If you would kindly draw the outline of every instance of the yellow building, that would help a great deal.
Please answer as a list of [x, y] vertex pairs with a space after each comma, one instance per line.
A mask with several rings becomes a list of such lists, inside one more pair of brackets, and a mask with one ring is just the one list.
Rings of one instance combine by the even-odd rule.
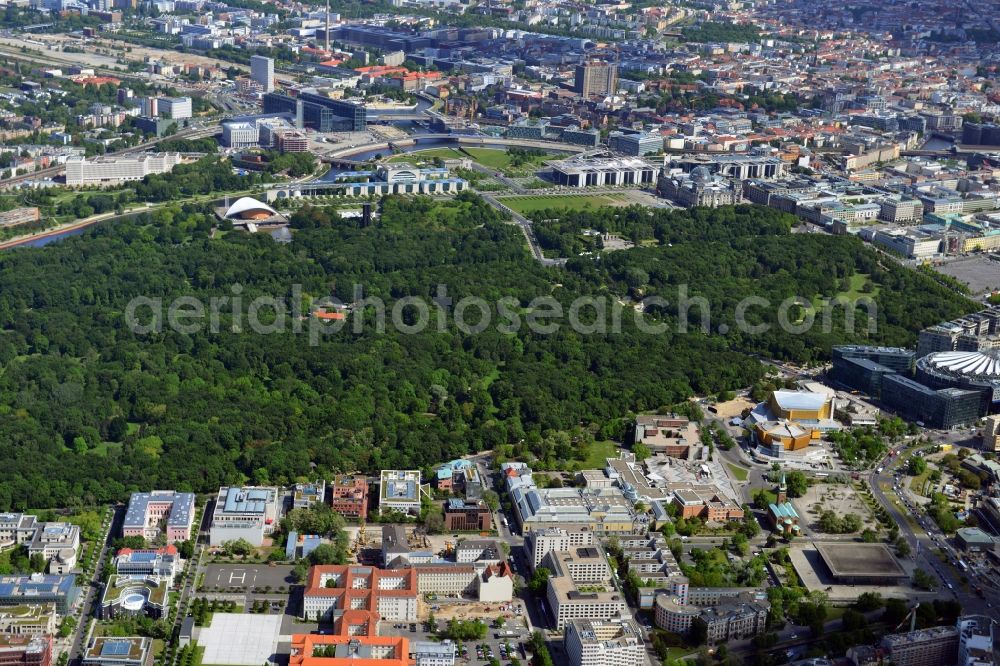
[[834, 420], [835, 406], [834, 393], [822, 391], [801, 391], [779, 390], [773, 392], [766, 401], [758, 404], [745, 421], [746, 427], [752, 431], [754, 438], [759, 445], [772, 451], [771, 455], [780, 455], [778, 451], [795, 451], [808, 447], [811, 441], [819, 439], [826, 433], [841, 428]]
[[803, 391], [793, 391], [779, 390], [773, 392], [768, 400], [768, 411], [777, 419], [784, 419], [805, 424], [832, 419], [834, 411], [834, 403], [833, 396], [827, 394]]
[[789, 421], [766, 421], [755, 425], [755, 434], [758, 442], [772, 449], [779, 447], [787, 451], [796, 451], [807, 447], [813, 437], [813, 432]]
[[963, 242], [962, 248], [964, 252], [985, 251], [993, 251], [1000, 248], [1000, 234], [993, 234], [989, 235], [984, 235], [966, 238]]

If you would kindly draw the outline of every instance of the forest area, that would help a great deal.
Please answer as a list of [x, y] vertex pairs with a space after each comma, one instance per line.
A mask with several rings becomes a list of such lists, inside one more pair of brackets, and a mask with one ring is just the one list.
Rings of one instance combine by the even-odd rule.
[[[582, 333], [565, 326], [548, 335], [526, 327], [465, 332], [431, 307], [431, 325], [421, 332], [347, 326], [312, 343], [289, 324], [265, 336], [240, 327], [225, 308], [217, 331], [135, 333], [124, 322], [131, 299], [214, 298], [239, 294], [245, 304], [262, 295], [306, 300], [333, 296], [350, 303], [359, 284], [364, 296], [384, 298], [388, 307], [403, 297], [435, 298], [438, 285], [447, 285], [449, 298], [513, 299], [527, 316], [532, 299], [551, 296], [567, 309], [577, 298], [607, 296], [619, 304], [686, 283], [724, 313], [741, 297], [755, 293], [769, 298], [836, 293], [844, 279], [863, 271], [878, 285], [879, 327], [870, 342], [910, 343], [919, 328], [971, 308], [930, 278], [879, 260], [854, 239], [791, 234], [788, 219], [778, 212], [752, 206], [643, 216], [629, 209], [563, 215], [566, 231], [605, 225], [624, 233], [641, 222], [664, 244], [572, 260], [567, 268], [543, 267], [530, 257], [519, 231], [478, 197], [465, 193], [451, 201], [387, 198], [375, 225], [340, 219], [333, 208], [302, 208], [293, 217], [294, 241], [282, 245], [264, 234], [213, 231], [206, 208], [174, 207], [101, 226], [53, 246], [0, 253], [0, 453], [7, 462], [0, 474], [0, 508], [21, 510], [122, 500], [130, 491], [164, 487], [205, 492], [227, 483], [287, 483], [308, 475], [402, 467], [423, 468], [470, 452], [523, 441], [529, 448], [556, 434], [585, 426], [607, 438], [621, 437], [628, 415], [674, 404], [691, 396], [750, 386], [765, 375], [753, 352], [803, 360], [824, 358], [831, 344], [854, 338], [837, 330], [803, 336], [682, 333], [671, 327], [655, 336], [641, 329], [630, 305], [618, 331]], [[665, 306], [643, 316], [672, 322], [677, 313]], [[366, 309], [357, 315], [367, 324], [373, 313]]]

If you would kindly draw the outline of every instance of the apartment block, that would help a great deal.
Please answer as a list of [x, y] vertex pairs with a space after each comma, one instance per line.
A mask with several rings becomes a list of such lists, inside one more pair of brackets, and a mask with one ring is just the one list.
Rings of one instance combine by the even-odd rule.
[[586, 546], [593, 546], [595, 542], [594, 533], [589, 530], [578, 530], [570, 531], [559, 528], [550, 528], [530, 532], [526, 537], [524, 542], [526, 551], [533, 568], [537, 568], [548, 553], [556, 551], [568, 551], [572, 548]]
[[167, 542], [185, 541], [191, 538], [191, 530], [195, 512], [195, 495], [191, 493], [159, 490], [150, 492], [133, 493], [130, 499], [122, 529], [123, 537], [139, 536], [152, 541], [165, 531]]
[[[548, 580], [546, 600], [557, 630], [563, 630], [568, 622], [575, 619], [585, 619], [608, 620], [619, 617], [626, 613], [627, 605], [624, 598], [608, 580], [600, 581], [600, 567], [593, 560], [601, 555], [597, 548], [579, 548], [576, 552], [550, 552], [543, 563], [553, 571]], [[571, 570], [588, 582], [580, 584], [572, 577]]]
[[88, 159], [78, 156], [69, 157], [66, 162], [66, 186], [83, 186], [94, 185], [101, 186], [116, 185], [126, 182], [141, 180], [148, 175], [166, 173], [182, 162], [179, 153], [157, 153], [134, 156], [111, 157], [105, 156]]
[[564, 645], [570, 666], [643, 666], [645, 662], [645, 647], [640, 627], [632, 620], [609, 621], [593, 620], [572, 620], [567, 623], [564, 638]]
[[938, 666], [942, 664], [955, 664], [959, 642], [959, 631], [953, 626], [940, 626], [909, 632], [887, 635], [882, 638], [880, 645], [886, 652], [887, 660], [898, 666]]
[[331, 506], [334, 511], [346, 517], [366, 519], [368, 511], [368, 480], [365, 476], [337, 475], [334, 479], [331, 486]]
[[618, 85], [618, 65], [597, 61], [591, 61], [576, 66], [575, 72], [574, 91], [578, 94], [585, 97], [610, 95], [616, 92]]

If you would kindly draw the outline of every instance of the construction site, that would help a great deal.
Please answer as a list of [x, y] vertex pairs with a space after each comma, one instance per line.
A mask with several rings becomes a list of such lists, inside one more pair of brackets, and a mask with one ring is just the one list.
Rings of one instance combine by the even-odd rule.
[[[383, 527], [388, 526], [383, 524], [373, 525], [362, 523], [358, 525], [349, 525], [344, 528], [348, 535], [351, 544], [350, 553], [359, 564], [379, 565], [383, 549]], [[476, 537], [468, 535], [428, 535], [418, 526], [411, 524], [391, 525], [406, 532], [406, 545], [410, 551], [432, 554], [446, 559], [454, 557], [456, 547], [462, 540]]]

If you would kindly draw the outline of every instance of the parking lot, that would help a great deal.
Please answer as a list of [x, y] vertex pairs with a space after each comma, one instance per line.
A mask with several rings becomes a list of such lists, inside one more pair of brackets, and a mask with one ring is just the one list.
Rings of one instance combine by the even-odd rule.
[[[480, 666], [489, 662], [491, 651], [494, 658], [503, 663], [509, 663], [511, 655], [524, 662], [524, 651], [522, 647], [530, 638], [530, 634], [522, 621], [516, 617], [508, 621], [500, 628], [489, 626], [485, 639], [461, 643], [462, 652], [458, 655], [458, 663]], [[431, 636], [424, 621], [411, 623], [382, 620], [380, 627], [380, 635], [406, 637], [409, 641], [430, 640]], [[446, 621], [439, 619], [435, 612], [439, 630], [444, 626]], [[508, 644], [511, 649], [507, 651]]]
[[290, 616], [298, 611], [301, 605], [301, 594], [290, 595], [290, 591], [295, 583], [291, 575], [292, 567], [288, 565], [272, 566], [257, 564], [211, 564], [206, 566], [202, 580], [195, 595], [213, 599], [234, 600], [240, 606], [240, 610], [268, 615]]

